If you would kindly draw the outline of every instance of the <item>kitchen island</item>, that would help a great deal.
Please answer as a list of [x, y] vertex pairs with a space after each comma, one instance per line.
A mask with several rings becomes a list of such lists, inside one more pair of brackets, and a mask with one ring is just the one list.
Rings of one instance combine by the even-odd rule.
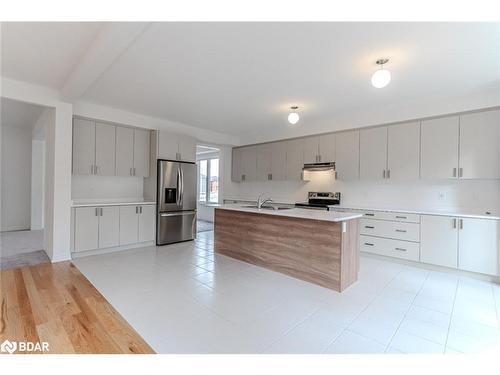
[[215, 252], [224, 255], [332, 289], [341, 292], [357, 280], [359, 266], [358, 221], [362, 215], [357, 213], [323, 211], [296, 208], [282, 209], [258, 208], [231, 204], [215, 208]]

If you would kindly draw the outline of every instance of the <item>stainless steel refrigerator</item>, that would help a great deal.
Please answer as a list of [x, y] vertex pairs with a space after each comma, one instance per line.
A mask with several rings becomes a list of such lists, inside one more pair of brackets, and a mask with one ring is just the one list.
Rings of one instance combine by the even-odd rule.
[[157, 234], [156, 245], [162, 245], [191, 240], [196, 237], [196, 219], [197, 169], [195, 163], [182, 162], [162, 160], [157, 160], [157, 167]]

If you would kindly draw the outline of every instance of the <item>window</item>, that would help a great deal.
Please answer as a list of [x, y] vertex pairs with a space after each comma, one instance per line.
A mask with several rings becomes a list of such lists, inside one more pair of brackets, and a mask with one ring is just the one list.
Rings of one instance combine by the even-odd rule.
[[199, 196], [198, 198], [200, 202], [214, 203], [218, 203], [219, 199], [219, 158], [211, 158], [209, 159], [198, 160], [199, 170], [199, 176], [198, 180], [199, 184]]

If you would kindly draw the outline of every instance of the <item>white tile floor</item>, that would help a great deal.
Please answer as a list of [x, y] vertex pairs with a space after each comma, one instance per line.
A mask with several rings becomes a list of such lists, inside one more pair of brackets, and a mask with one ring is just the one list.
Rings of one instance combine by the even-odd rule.
[[420, 269], [370, 257], [362, 257], [359, 281], [341, 294], [315, 285], [213, 253], [213, 232], [202, 232], [196, 241], [161, 247], [153, 247], [78, 259], [75, 264], [157, 352], [164, 353], [441, 353], [500, 351], [499, 315], [500, 311], [500, 286], [466, 277]]

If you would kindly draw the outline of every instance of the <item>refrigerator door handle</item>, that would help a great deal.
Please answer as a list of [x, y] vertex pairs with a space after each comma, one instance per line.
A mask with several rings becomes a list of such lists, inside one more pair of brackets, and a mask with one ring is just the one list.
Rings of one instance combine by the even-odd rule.
[[182, 166], [179, 166], [180, 176], [181, 176], [180, 183], [180, 206], [184, 205], [183, 204], [184, 190], [184, 175], [183, 173]]
[[191, 215], [197, 212], [195, 211], [182, 211], [180, 212], [164, 213], [160, 213], [159, 216], [161, 217], [165, 217], [180, 216]]
[[181, 194], [181, 177], [180, 166], [177, 170], [176, 183], [177, 187], [176, 192], [176, 204], [180, 206]]

